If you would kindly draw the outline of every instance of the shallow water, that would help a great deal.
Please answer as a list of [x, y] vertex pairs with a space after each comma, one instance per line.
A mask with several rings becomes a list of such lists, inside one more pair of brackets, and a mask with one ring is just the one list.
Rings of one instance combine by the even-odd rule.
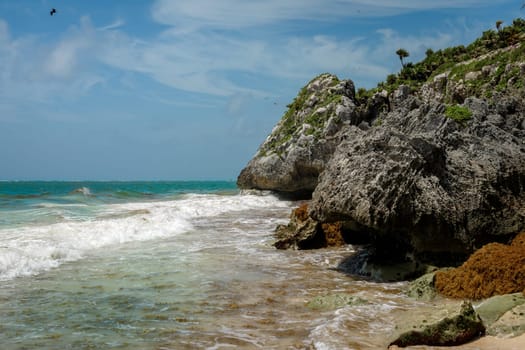
[[[277, 224], [286, 222], [294, 203], [281, 201], [271, 196], [228, 194], [191, 194], [172, 200], [122, 203], [93, 207], [89, 218], [1, 229], [0, 270], [4, 279], [0, 282], [0, 337], [3, 349], [265, 349], [377, 349], [386, 347], [398, 323], [415, 308], [432, 310], [440, 307], [439, 303], [425, 305], [403, 296], [404, 283], [375, 283], [347, 276], [336, 269], [340, 261], [354, 252], [353, 247], [307, 251], [282, 251], [274, 249], [272, 232]], [[308, 302], [317, 297], [337, 293], [348, 293], [366, 300], [363, 304], [332, 309], [315, 309], [308, 307]]]

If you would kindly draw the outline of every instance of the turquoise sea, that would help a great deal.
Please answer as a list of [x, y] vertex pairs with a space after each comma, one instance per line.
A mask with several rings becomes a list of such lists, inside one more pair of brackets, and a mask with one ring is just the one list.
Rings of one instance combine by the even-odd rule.
[[[299, 203], [282, 200], [269, 193], [239, 191], [234, 182], [0, 182], [0, 349], [24, 349], [383, 349], [396, 325], [396, 317], [419, 303], [406, 298], [401, 291], [403, 283], [376, 283], [351, 277], [337, 270], [338, 264], [354, 252], [354, 247], [308, 251], [281, 251], [273, 248], [273, 231], [277, 225], [287, 223], [290, 210]], [[368, 301], [358, 306], [341, 304], [337, 309], [311, 308], [308, 303], [316, 297], [349, 293]]]

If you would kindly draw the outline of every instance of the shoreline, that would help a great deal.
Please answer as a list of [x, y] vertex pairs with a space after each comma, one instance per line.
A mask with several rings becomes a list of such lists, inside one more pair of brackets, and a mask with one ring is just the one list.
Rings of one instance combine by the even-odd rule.
[[421, 345], [402, 348], [395, 346], [390, 346], [390, 350], [398, 349], [419, 350], [441, 350], [445, 349], [466, 350], [521, 350], [525, 349], [525, 333], [516, 337], [510, 338], [501, 338], [493, 336], [485, 336], [473, 341], [462, 345], [454, 346], [425, 346]]

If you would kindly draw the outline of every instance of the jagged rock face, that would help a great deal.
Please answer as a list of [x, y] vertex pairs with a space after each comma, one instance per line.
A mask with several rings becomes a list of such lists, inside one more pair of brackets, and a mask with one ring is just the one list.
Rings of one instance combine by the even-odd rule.
[[[525, 228], [525, 89], [525, 48], [522, 44], [524, 23], [518, 22], [515, 27], [519, 32], [505, 32], [516, 36], [507, 47], [487, 52], [484, 42], [492, 43], [489, 34], [473, 47], [459, 48], [428, 57], [428, 61], [422, 66], [407, 68], [372, 91], [361, 90], [355, 97], [353, 82], [341, 81], [329, 74], [322, 74], [304, 87], [282, 119], [238, 178], [239, 188], [266, 189], [313, 196], [308, 214], [319, 223], [341, 221], [347, 233], [372, 238], [372, 261], [379, 263], [404, 263], [408, 258], [417, 264], [421, 262], [449, 265], [463, 262], [471, 252], [489, 242], [504, 242]], [[472, 59], [451, 65], [450, 58], [463, 59], [465, 54]], [[408, 82], [409, 86], [397, 86], [401, 82]], [[476, 57], [476, 51], [485, 53]], [[426, 75], [431, 69], [435, 75]]]
[[321, 176], [310, 207], [310, 216], [319, 221], [347, 220], [362, 230], [371, 231], [375, 237], [374, 244], [380, 254], [415, 252], [419, 259], [430, 261], [444, 260], [450, 263], [450, 256], [464, 256], [487, 242], [501, 240], [525, 227], [525, 132], [523, 125], [525, 118], [525, 107], [523, 103], [511, 97], [501, 99], [490, 106], [485, 101], [475, 98], [467, 98], [464, 105], [472, 114], [471, 120], [459, 122], [446, 116], [446, 106], [438, 101], [426, 101], [407, 93], [397, 93], [398, 98], [393, 101], [394, 108], [375, 126], [365, 131], [351, 126]]
[[316, 187], [319, 175], [332, 155], [339, 141], [339, 131], [351, 122], [356, 123], [358, 116], [354, 102], [355, 89], [353, 84], [350, 80], [342, 81], [330, 74], [322, 74], [313, 80], [303, 88], [279, 123], [261, 146], [255, 156], [241, 172], [237, 180], [238, 186], [242, 189], [254, 189], [271, 190], [309, 196]]

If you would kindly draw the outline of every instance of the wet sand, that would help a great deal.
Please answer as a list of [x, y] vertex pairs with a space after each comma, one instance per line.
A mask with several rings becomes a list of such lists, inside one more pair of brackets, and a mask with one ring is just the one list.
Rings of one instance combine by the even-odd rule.
[[521, 334], [523, 335], [517, 337], [511, 338], [499, 338], [492, 336], [486, 336], [472, 342], [459, 346], [443, 347], [421, 346], [412, 346], [404, 348], [400, 348], [395, 346], [390, 347], [390, 349], [397, 349], [420, 350], [443, 350], [447, 349], [456, 350], [525, 350], [525, 334]]

